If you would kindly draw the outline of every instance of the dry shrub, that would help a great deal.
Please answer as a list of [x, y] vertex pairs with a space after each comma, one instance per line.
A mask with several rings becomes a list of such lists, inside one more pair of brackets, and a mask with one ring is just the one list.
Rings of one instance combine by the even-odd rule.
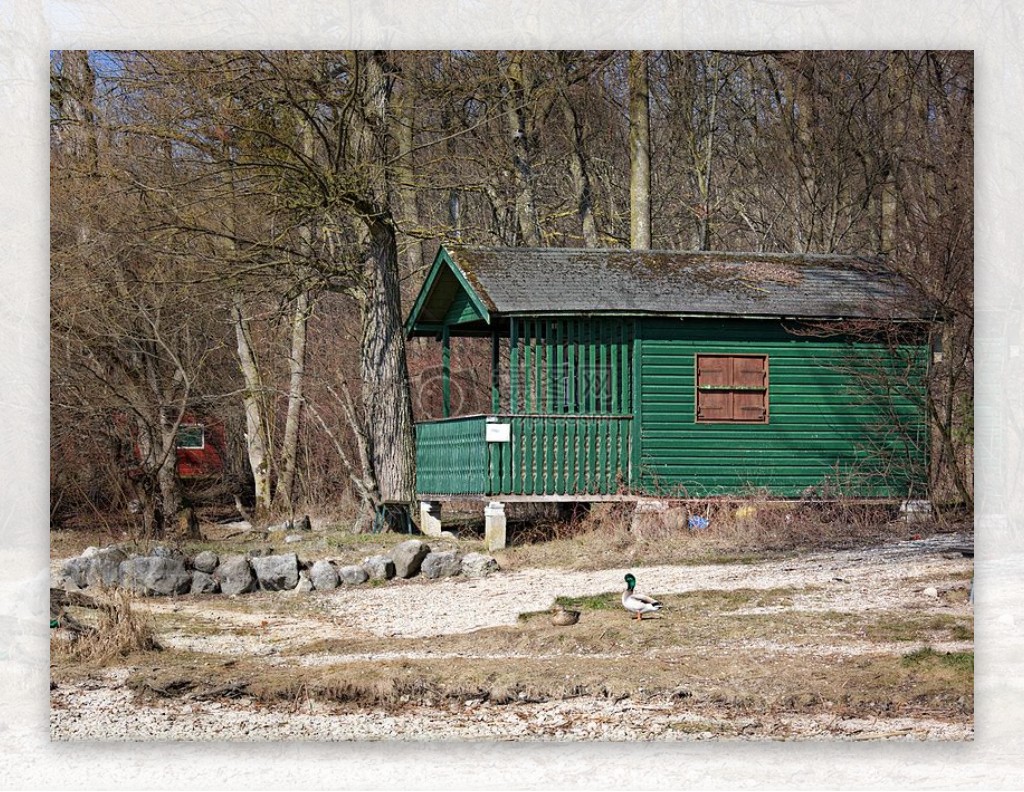
[[[592, 569], [638, 564], [670, 564], [744, 560], [816, 549], [845, 549], [897, 537], [906, 537], [927, 527], [920, 524], [909, 526], [898, 518], [898, 505], [852, 501], [781, 501], [755, 495], [745, 499], [720, 499], [671, 501], [668, 509], [635, 513], [633, 503], [594, 504], [587, 514], [572, 520], [543, 519], [532, 523], [510, 523], [510, 547], [498, 557], [504, 567], [547, 566]], [[706, 528], [691, 527], [690, 517], [699, 517], [708, 522]]]
[[96, 612], [98, 616], [94, 627], [89, 627], [77, 634], [61, 631], [51, 635], [51, 660], [69, 662], [107, 663], [137, 652], [158, 651], [162, 648], [156, 639], [153, 625], [150, 619], [134, 611], [131, 606], [133, 596], [125, 590], [112, 590], [104, 593], [102, 603]]

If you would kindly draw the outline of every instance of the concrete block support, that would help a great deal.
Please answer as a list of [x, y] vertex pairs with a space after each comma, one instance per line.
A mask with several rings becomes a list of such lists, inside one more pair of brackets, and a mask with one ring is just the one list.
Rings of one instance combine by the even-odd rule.
[[491, 501], [484, 510], [485, 520], [485, 544], [489, 552], [506, 547], [506, 523], [505, 508], [503, 503]]
[[420, 531], [425, 535], [433, 537], [440, 537], [442, 532], [441, 517], [441, 503], [434, 501], [432, 502], [420, 501]]

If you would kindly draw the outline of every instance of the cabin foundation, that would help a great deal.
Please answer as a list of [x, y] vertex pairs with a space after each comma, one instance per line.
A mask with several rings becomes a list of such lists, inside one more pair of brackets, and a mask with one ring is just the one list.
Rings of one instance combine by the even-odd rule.
[[437, 501], [420, 501], [420, 530], [424, 535], [434, 537], [440, 537], [442, 533], [441, 514], [441, 503]]
[[503, 549], [506, 545], [506, 518], [504, 502], [491, 501], [484, 510], [485, 520], [485, 544], [488, 551]]

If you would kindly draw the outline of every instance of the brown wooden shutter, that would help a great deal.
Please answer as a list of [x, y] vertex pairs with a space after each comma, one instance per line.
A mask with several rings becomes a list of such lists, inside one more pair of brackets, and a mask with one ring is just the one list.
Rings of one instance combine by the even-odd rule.
[[767, 356], [755, 355], [696, 355], [696, 417], [697, 421], [716, 422], [761, 423], [767, 422], [768, 390]]

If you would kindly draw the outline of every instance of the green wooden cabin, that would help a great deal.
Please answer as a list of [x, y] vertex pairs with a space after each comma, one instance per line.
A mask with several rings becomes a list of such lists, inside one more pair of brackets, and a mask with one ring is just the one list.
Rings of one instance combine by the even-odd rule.
[[[435, 337], [441, 345], [443, 418], [416, 423], [416, 488], [427, 533], [440, 530], [438, 511], [443, 500], [474, 499], [489, 502], [489, 520], [502, 525], [501, 504], [511, 501], [583, 501], [691, 498], [758, 493], [781, 498], [842, 496], [902, 499], [925, 494], [928, 447], [925, 377], [930, 358], [928, 314], [909, 287], [874, 259], [853, 256], [442, 246], [406, 322], [408, 335]], [[490, 412], [450, 416], [450, 345], [472, 336], [490, 338]]]

